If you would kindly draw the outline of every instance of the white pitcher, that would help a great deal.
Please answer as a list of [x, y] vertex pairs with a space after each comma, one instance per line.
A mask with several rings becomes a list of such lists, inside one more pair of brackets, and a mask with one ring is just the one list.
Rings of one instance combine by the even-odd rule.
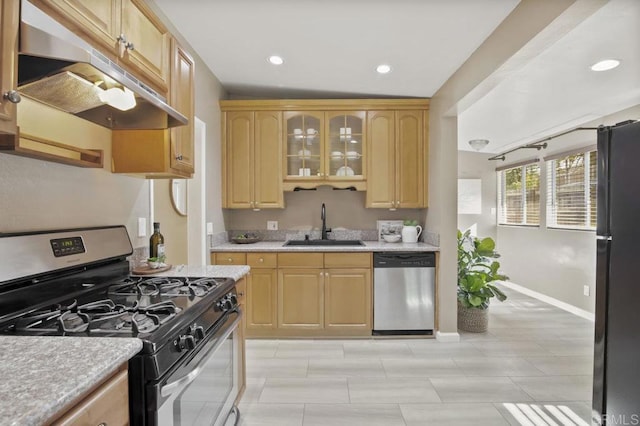
[[402, 234], [402, 241], [405, 243], [418, 243], [418, 238], [422, 232], [422, 227], [419, 225], [415, 226], [403, 226], [401, 234]]

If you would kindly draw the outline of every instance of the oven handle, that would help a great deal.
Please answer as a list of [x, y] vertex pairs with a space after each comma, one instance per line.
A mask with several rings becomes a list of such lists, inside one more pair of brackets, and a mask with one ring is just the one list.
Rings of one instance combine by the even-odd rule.
[[[201, 372], [203, 366], [203, 362], [188, 374], [174, 381], [163, 386], [160, 390], [160, 395], [163, 397], [168, 397], [177, 389], [192, 382]], [[218, 338], [218, 341], [211, 350], [211, 352], [216, 352], [217, 350], [235, 329], [241, 320], [241, 315], [238, 315], [227, 329], [222, 336]]]

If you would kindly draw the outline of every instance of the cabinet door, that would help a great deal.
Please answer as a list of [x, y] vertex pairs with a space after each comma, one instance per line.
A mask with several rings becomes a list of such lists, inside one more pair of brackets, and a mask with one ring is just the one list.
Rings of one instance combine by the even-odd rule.
[[324, 325], [324, 294], [323, 290], [324, 274], [322, 269], [280, 269], [278, 279], [278, 328], [285, 329], [308, 329], [322, 329]]
[[246, 325], [248, 330], [255, 329], [275, 329], [277, 319], [276, 315], [277, 291], [277, 274], [276, 269], [252, 269], [248, 276], [247, 287]]
[[212, 254], [212, 263], [215, 265], [246, 265], [247, 263], [246, 254], [237, 252], [220, 252]]
[[17, 62], [18, 40], [19, 10], [19, 2], [7, 0], [3, 0], [0, 4], [0, 116], [0, 134], [7, 134], [14, 135], [17, 133], [16, 114], [16, 104], [9, 101], [4, 95], [9, 92], [17, 90]]
[[123, 57], [126, 61], [144, 74], [155, 87], [162, 93], [166, 92], [167, 87], [169, 63], [169, 32], [144, 3], [142, 0], [122, 0], [122, 20], [121, 31], [128, 43], [132, 43], [131, 47], [126, 49]]
[[366, 134], [365, 111], [347, 111], [345, 112], [330, 112], [326, 114], [326, 126], [325, 133], [326, 137], [325, 160], [326, 167], [325, 174], [330, 180], [363, 180], [366, 174], [365, 149]]
[[253, 190], [253, 145], [254, 141], [253, 124], [254, 113], [250, 111], [226, 112], [226, 140], [224, 156], [223, 175], [225, 182], [223, 182], [224, 193], [223, 208], [252, 208], [254, 199]]
[[281, 140], [282, 130], [282, 113], [278, 111], [257, 111], [255, 115], [255, 120], [254, 162], [254, 207], [261, 208], [284, 208], [282, 178], [282, 144]]
[[315, 181], [324, 180], [325, 170], [323, 163], [324, 151], [323, 152], [324, 112], [308, 111], [306, 112], [286, 112], [284, 116], [285, 122], [285, 179], [290, 180]]
[[423, 111], [396, 111], [396, 118], [396, 197], [397, 207], [408, 208], [420, 208], [425, 206], [424, 169], [424, 144]]
[[71, 28], [81, 33], [83, 37], [88, 38], [106, 49], [107, 53], [115, 50], [118, 44], [117, 38], [120, 34], [121, 16], [121, 0], [35, 0], [33, 3], [40, 7], [55, 18], [66, 23]]
[[171, 105], [187, 117], [189, 121], [187, 125], [176, 127], [171, 129], [171, 154], [170, 163], [172, 168], [188, 173], [194, 173], [194, 111], [195, 107], [193, 94], [194, 80], [194, 64], [193, 60], [187, 52], [178, 45], [174, 38], [171, 42], [172, 48], [172, 53], [170, 99]]
[[369, 111], [367, 117], [367, 156], [368, 165], [366, 203], [366, 207], [377, 208], [395, 208], [395, 166], [396, 162], [395, 137], [395, 113], [391, 111]]
[[325, 328], [337, 330], [361, 330], [365, 333], [371, 333], [371, 274], [369, 269], [329, 269], [326, 274], [325, 287]]

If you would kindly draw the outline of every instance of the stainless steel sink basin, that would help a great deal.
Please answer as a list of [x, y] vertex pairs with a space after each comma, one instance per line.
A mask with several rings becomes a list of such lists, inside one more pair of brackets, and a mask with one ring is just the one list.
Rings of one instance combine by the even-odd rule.
[[288, 240], [283, 246], [364, 246], [365, 244], [360, 240]]

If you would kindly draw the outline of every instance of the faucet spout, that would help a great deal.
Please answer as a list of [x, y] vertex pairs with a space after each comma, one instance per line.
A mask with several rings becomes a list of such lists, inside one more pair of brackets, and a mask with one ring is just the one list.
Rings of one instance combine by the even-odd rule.
[[328, 239], [327, 232], [331, 232], [331, 228], [327, 229], [326, 224], [326, 208], [324, 203], [322, 203], [321, 211], [322, 227], [321, 234], [321, 238], [322, 240], [326, 240]]

